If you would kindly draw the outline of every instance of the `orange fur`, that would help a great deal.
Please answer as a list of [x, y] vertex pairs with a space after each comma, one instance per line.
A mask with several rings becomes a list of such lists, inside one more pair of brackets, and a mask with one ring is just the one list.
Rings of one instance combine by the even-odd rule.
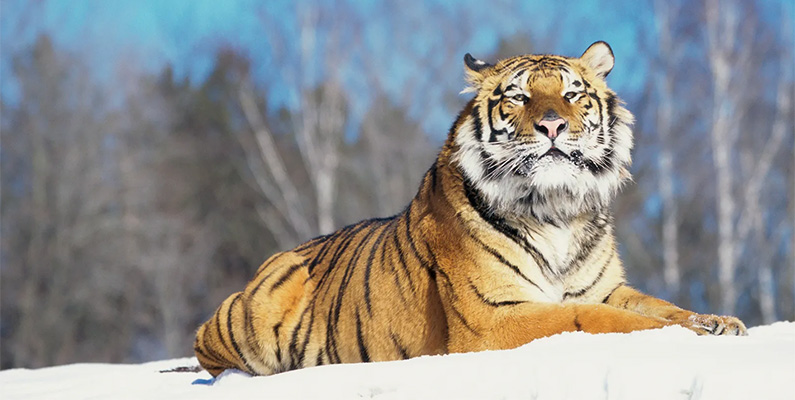
[[[492, 118], [507, 116], [515, 129], [514, 139], [530, 142], [539, 138], [533, 127], [549, 109], [571, 122], [571, 141], [585, 137], [589, 115], [611, 125], [606, 136], [626, 134], [632, 116], [620, 106], [601, 78], [612, 68], [612, 52], [597, 43], [580, 59], [554, 56], [527, 56], [511, 58], [493, 66], [474, 63], [467, 77], [477, 94], [461, 113], [435, 163], [423, 178], [419, 191], [403, 213], [390, 218], [363, 221], [269, 258], [242, 292], [231, 295], [198, 331], [194, 348], [199, 361], [214, 377], [229, 367], [264, 375], [321, 364], [395, 360], [423, 355], [514, 348], [535, 339], [562, 332], [579, 330], [592, 333], [627, 332], [679, 324], [702, 334], [744, 334], [745, 328], [737, 318], [698, 315], [627, 287], [618, 253], [607, 206], [587, 197], [577, 214], [557, 214], [553, 205], [546, 217], [499, 211], [489, 203], [487, 190], [477, 189], [478, 179], [487, 180], [492, 176], [473, 177], [466, 174], [465, 163], [480, 159], [461, 156], [466, 143], [460, 135], [472, 135]], [[495, 95], [522, 65], [538, 65], [548, 60], [550, 67], [537, 68], [524, 89], [531, 95], [526, 103]], [[587, 83], [585, 95], [563, 101], [565, 80], [554, 73], [563, 64]], [[629, 175], [625, 164], [612, 163], [608, 178], [620, 181]]]

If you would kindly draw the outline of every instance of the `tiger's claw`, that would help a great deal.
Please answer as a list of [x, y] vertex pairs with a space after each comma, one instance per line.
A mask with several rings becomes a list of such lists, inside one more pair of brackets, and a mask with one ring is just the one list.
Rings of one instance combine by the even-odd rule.
[[700, 335], [716, 335], [739, 336], [747, 336], [747, 330], [742, 321], [735, 317], [729, 316], [721, 316], [705, 314], [693, 314], [688, 318], [686, 322], [681, 324], [685, 327], [694, 331]]

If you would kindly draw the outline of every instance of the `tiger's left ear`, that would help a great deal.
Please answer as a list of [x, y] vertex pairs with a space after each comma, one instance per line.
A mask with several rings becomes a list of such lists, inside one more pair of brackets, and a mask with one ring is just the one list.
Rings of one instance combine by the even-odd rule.
[[485, 62], [474, 58], [468, 52], [464, 57], [466, 80], [469, 86], [460, 93], [475, 92], [479, 90], [485, 78], [488, 74], [487, 73], [494, 65]]
[[583, 54], [580, 58], [587, 66], [593, 70], [598, 77], [604, 79], [613, 68], [615, 60], [612, 50], [606, 42], [602, 41], [597, 41], [590, 46]]

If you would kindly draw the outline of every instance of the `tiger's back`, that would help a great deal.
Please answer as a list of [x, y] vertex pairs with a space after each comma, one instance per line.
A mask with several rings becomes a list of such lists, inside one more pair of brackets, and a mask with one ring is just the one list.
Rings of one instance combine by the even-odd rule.
[[446, 352], [444, 315], [432, 275], [433, 271], [426, 254], [417, 250], [411, 223], [416, 221], [408, 210], [392, 218], [368, 220], [344, 228], [330, 235], [317, 238], [291, 251], [275, 254], [263, 264], [243, 292], [235, 293], [222, 303], [213, 318], [199, 329], [195, 344], [195, 351], [201, 363], [211, 374], [216, 375], [228, 368], [237, 368], [253, 374], [267, 375], [293, 369], [326, 364], [394, 360]]

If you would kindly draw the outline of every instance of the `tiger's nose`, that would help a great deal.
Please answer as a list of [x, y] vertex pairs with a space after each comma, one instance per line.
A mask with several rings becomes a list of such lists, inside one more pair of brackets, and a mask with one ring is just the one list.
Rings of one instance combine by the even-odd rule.
[[535, 129], [540, 132], [544, 134], [552, 140], [555, 140], [558, 135], [568, 128], [568, 122], [562, 118], [558, 118], [554, 119], [543, 119], [536, 124], [535, 125]]

